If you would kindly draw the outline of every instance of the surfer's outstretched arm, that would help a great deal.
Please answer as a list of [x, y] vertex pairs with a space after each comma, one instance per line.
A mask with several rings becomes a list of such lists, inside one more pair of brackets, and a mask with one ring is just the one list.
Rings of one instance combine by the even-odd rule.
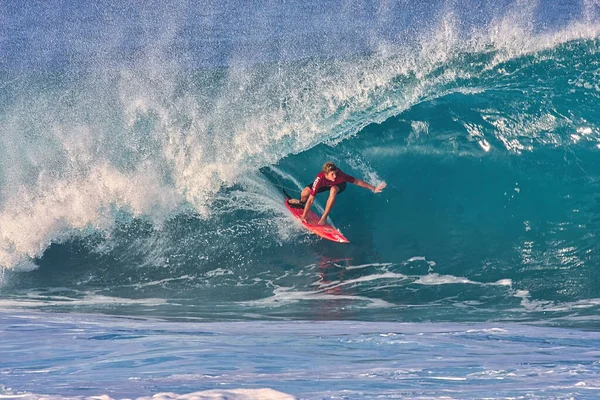
[[368, 183], [359, 179], [355, 179], [354, 184], [361, 187], [366, 188], [374, 192], [374, 193], [378, 193], [382, 191], [386, 186], [386, 183], [382, 183], [376, 186], [371, 185]]
[[307, 200], [305, 205], [304, 210], [300, 218], [303, 222], [306, 222], [306, 216], [311, 207], [314, 202], [315, 198], [315, 196], [311, 195], [309, 195], [308, 200]]

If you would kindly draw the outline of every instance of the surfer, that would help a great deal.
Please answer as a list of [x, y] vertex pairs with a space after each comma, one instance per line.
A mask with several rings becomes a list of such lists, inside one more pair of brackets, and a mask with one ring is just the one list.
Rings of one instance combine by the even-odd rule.
[[288, 204], [304, 206], [304, 211], [300, 218], [304, 222], [306, 222], [306, 216], [314, 201], [316, 194], [322, 192], [329, 191], [329, 197], [326, 204], [325, 210], [318, 224], [323, 226], [335, 202], [336, 196], [345, 190], [347, 183], [352, 183], [358, 186], [369, 189], [375, 193], [380, 193], [387, 185], [384, 183], [374, 186], [352, 176], [346, 174], [342, 171], [332, 162], [326, 162], [323, 166], [322, 170], [317, 175], [313, 183], [305, 187], [301, 193], [300, 200], [296, 199], [290, 199]]

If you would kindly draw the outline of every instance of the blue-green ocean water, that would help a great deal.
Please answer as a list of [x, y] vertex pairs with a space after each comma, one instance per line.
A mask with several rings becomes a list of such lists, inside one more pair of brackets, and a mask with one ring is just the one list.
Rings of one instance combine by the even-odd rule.
[[[481, 332], [516, 331], [521, 323], [533, 342], [564, 329], [570, 336], [599, 328], [600, 286], [598, 230], [600, 226], [600, 7], [596, 1], [406, 2], [135, 2], [103, 1], [84, 5], [57, 1], [0, 4], [0, 303], [7, 358], [21, 358], [15, 349], [31, 346], [13, 320], [49, 321], [34, 337], [50, 335], [54, 319], [111, 321], [107, 339], [140, 327], [118, 323], [133, 318], [169, 326], [138, 337], [164, 339], [183, 352], [195, 323], [253, 332], [243, 340], [249, 353], [262, 338], [275, 347], [288, 338], [291, 321], [309, 321], [302, 335], [321, 337], [328, 323], [336, 333], [345, 323], [360, 325], [357, 343], [371, 343], [370, 334], [430, 332], [429, 323], [442, 330], [467, 332], [474, 323]], [[344, 171], [373, 184], [388, 183], [380, 195], [352, 185], [337, 199], [329, 220], [351, 240], [349, 246], [326, 242], [308, 233], [286, 212], [282, 187], [295, 196], [330, 159]], [[36, 384], [16, 378], [26, 366], [8, 363], [0, 367], [0, 393], [45, 393], [60, 396], [141, 396], [163, 391], [182, 393], [214, 388], [205, 382], [190, 386], [195, 372], [179, 368], [178, 374], [191, 374], [176, 384], [116, 389], [120, 378], [134, 372], [126, 362], [107, 376], [115, 390], [93, 385], [89, 391], [46, 383], [64, 373], [61, 356], [54, 353], [40, 370], [48, 375]], [[596, 356], [588, 342], [589, 357], [565, 366], [566, 377], [581, 366], [585, 379], [555, 382], [559, 390], [542, 394], [536, 384], [517, 383], [518, 392], [486, 386], [463, 388], [465, 398], [537, 395], [550, 398], [586, 396], [576, 390], [598, 386]], [[353, 387], [358, 375], [377, 376], [374, 365], [363, 371], [358, 366], [334, 385], [305, 392], [294, 385], [276, 387], [292, 395], [318, 398], [328, 395], [352, 398], [396, 396], [393, 376], [379, 393], [377, 380]], [[295, 364], [294, 352], [284, 353], [276, 374], [254, 386], [273, 388]], [[440, 385], [430, 391], [406, 386], [405, 397], [443, 397]], [[243, 369], [258, 361], [231, 350], [228, 362]], [[256, 376], [227, 379], [228, 387], [247, 386]], [[159, 357], [143, 364], [159, 372], [169, 360]], [[122, 357], [117, 352], [90, 357], [98, 364]], [[423, 345], [422, 357], [438, 358], [440, 349]], [[75, 368], [73, 380], [98, 378]], [[488, 356], [506, 363], [505, 348]], [[318, 345], [308, 339], [303, 352], [317, 351]], [[399, 366], [383, 356], [380, 369]], [[355, 357], [377, 357], [361, 347]], [[559, 352], [553, 362], [562, 362], [571, 351]], [[327, 196], [322, 194], [315, 209], [322, 210]], [[342, 366], [343, 356], [326, 362]], [[427, 375], [428, 365], [412, 366]], [[540, 339], [532, 326], [544, 326]], [[172, 331], [186, 325], [182, 337]], [[60, 325], [66, 334], [77, 327]], [[513, 371], [501, 365], [492, 370]]]

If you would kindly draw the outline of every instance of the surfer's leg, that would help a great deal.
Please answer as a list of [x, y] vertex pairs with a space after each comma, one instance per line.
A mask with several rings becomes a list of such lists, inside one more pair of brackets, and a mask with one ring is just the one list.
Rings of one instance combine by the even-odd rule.
[[309, 196], [311, 188], [307, 186], [308, 187], [305, 187], [301, 193], [300, 200], [301, 203], [305, 203], [307, 200]]
[[301, 205], [303, 206], [306, 202], [310, 193], [310, 187], [308, 186], [302, 190], [300, 197], [300, 200], [296, 199], [291, 199], [289, 200], [289, 204], [296, 205]]

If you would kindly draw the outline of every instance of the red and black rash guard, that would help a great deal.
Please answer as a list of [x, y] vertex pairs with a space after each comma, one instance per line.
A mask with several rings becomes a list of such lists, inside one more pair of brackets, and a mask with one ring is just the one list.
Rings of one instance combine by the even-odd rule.
[[310, 195], [315, 196], [319, 192], [341, 184], [346, 182], [353, 183], [355, 182], [355, 178], [342, 172], [342, 171], [338, 169], [335, 181], [326, 180], [324, 172], [320, 172], [316, 177], [311, 187]]

